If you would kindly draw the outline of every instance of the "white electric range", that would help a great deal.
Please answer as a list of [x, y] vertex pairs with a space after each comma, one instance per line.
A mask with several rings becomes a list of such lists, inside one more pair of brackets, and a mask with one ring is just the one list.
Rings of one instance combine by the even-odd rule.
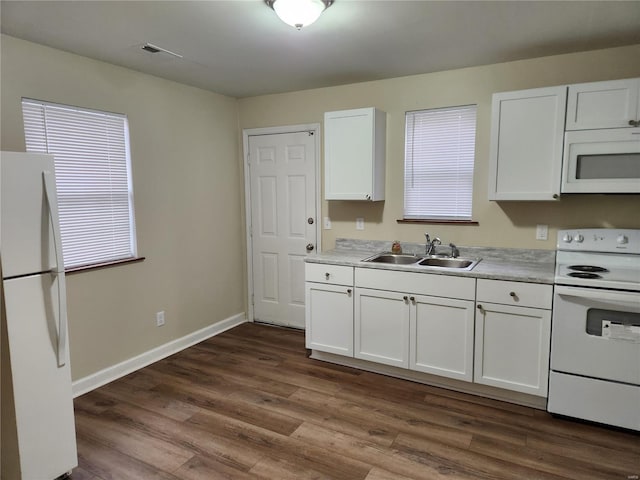
[[552, 325], [548, 412], [640, 431], [640, 230], [618, 229], [559, 230], [558, 235]]

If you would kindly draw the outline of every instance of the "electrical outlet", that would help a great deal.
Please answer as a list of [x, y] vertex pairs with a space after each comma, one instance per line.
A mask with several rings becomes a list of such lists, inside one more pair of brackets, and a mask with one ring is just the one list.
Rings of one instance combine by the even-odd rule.
[[356, 218], [356, 230], [364, 230], [364, 218], [360, 217]]
[[160, 327], [161, 326], [165, 325], [165, 313], [164, 311], [160, 311], [156, 313], [156, 326]]
[[325, 230], [329, 230], [332, 228], [331, 221], [330, 217], [324, 217], [324, 228]]
[[536, 240], [547, 240], [548, 238], [548, 225], [539, 224], [536, 228]]

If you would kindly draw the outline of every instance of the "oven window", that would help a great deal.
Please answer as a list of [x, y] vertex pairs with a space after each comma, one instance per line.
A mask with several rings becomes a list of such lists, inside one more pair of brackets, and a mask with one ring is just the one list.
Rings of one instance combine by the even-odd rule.
[[587, 313], [586, 332], [591, 335], [632, 340], [633, 341], [640, 340], [640, 313], [624, 312], [600, 309], [589, 309]]
[[627, 179], [635, 179], [640, 178], [640, 153], [622, 153], [620, 154], [600, 154], [578, 155], [576, 161], [576, 179], [614, 179], [618, 178]]

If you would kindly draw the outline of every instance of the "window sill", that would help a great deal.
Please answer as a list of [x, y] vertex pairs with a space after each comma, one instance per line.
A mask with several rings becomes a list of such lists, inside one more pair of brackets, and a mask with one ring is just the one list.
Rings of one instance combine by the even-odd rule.
[[470, 220], [441, 220], [419, 219], [398, 219], [396, 223], [403, 224], [431, 224], [454, 225], [479, 226], [479, 222]]
[[130, 258], [124, 259], [101, 263], [74, 267], [65, 270], [65, 274], [67, 275], [94, 270], [113, 267], [120, 265], [134, 263], [138, 263], [144, 261], [146, 257], [134, 257]]

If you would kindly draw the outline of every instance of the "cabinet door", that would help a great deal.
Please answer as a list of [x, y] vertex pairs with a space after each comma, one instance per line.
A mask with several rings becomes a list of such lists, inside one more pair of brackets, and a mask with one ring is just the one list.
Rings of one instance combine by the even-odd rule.
[[325, 113], [325, 200], [384, 200], [384, 191], [386, 139], [385, 135], [386, 125], [386, 114], [373, 108], [357, 109]]
[[320, 284], [310, 282], [306, 282], [306, 333], [306, 348], [347, 356], [353, 357], [353, 288], [345, 286]]
[[550, 332], [551, 312], [548, 310], [483, 303], [478, 305], [476, 310], [475, 361], [474, 382], [539, 396], [547, 396], [550, 342]]
[[409, 297], [411, 302], [410, 329], [410, 369], [466, 381], [473, 381], [474, 301], [424, 296]]
[[566, 86], [494, 94], [492, 105], [492, 124], [490, 154], [490, 168], [488, 193], [490, 200], [553, 200], [559, 197], [560, 191], [566, 97]]
[[630, 79], [570, 85], [567, 103], [567, 111], [566, 130], [573, 130], [630, 127], [629, 121], [638, 121], [640, 79]]
[[355, 349], [354, 356], [357, 358], [398, 367], [408, 368], [409, 334], [409, 300], [408, 295], [396, 292], [391, 292], [357, 288], [355, 299]]

